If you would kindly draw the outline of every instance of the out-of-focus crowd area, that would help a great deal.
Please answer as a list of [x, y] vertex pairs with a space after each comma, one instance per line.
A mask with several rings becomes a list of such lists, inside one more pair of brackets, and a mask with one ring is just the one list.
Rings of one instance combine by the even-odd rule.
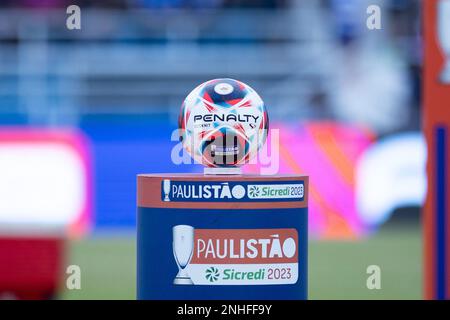
[[[223, 76], [237, 76], [257, 88], [271, 108], [271, 118], [283, 120], [302, 119], [331, 119], [366, 125], [380, 135], [419, 127], [421, 49], [418, 1], [394, 0], [381, 1], [382, 15], [382, 30], [369, 30], [366, 25], [368, 1], [352, 0], [293, 1], [285, 0], [144, 0], [76, 1], [82, 11], [82, 30], [76, 31], [66, 29], [64, 9], [73, 2], [64, 0], [26, 1], [2, 1], [0, 32], [2, 48], [2, 117], [11, 116], [11, 122], [64, 125], [78, 124], [84, 116], [103, 114], [140, 114], [177, 115], [179, 105], [188, 90], [206, 79]], [[35, 80], [39, 85], [32, 98], [27, 86], [22, 84], [30, 73], [43, 77]]]

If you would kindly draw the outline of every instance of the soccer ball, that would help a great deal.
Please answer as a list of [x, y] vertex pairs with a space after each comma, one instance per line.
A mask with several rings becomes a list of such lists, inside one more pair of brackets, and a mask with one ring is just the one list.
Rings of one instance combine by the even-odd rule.
[[179, 119], [180, 139], [184, 147], [196, 161], [210, 167], [238, 167], [246, 163], [255, 156], [266, 140], [269, 120], [264, 103], [254, 89], [239, 81], [228, 78], [224, 79], [214, 79], [201, 84], [190, 93], [183, 102]]

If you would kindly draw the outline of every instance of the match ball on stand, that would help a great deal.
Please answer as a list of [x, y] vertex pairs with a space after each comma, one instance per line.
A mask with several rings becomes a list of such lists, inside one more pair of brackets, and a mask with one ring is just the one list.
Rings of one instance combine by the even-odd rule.
[[266, 109], [263, 101], [256, 91], [249, 86], [237, 80], [225, 78], [211, 80], [201, 84], [192, 91], [183, 102], [179, 119], [180, 139], [184, 147], [196, 161], [208, 167], [239, 167], [251, 160], [266, 141], [269, 121]]

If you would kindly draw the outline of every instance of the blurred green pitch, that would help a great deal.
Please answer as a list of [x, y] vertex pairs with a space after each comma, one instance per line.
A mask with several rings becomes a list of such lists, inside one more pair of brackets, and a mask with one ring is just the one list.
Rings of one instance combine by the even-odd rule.
[[[422, 299], [422, 250], [421, 231], [419, 227], [399, 227], [386, 229], [367, 239], [357, 242], [329, 241], [310, 241], [309, 252], [309, 299]], [[135, 240], [132, 235], [112, 236], [103, 235], [84, 240], [74, 241], [69, 244], [69, 263], [79, 265], [82, 271], [81, 290], [62, 291], [60, 299], [135, 299], [135, 292], [136, 272], [135, 267], [136, 251]], [[379, 265], [382, 271], [381, 290], [367, 290], [366, 285], [366, 267], [372, 264]]]

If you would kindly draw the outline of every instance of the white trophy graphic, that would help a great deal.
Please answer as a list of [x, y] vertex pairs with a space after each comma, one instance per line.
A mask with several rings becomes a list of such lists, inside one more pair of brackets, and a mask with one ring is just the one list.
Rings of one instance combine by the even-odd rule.
[[437, 7], [438, 10], [437, 15], [437, 19], [438, 37], [440, 45], [446, 57], [446, 60], [444, 68], [440, 75], [440, 81], [446, 84], [450, 84], [450, 0], [440, 0]]
[[163, 181], [163, 191], [165, 195], [164, 200], [166, 202], [170, 201], [169, 195], [170, 191], [170, 187], [171, 183], [170, 181], [171, 180], [165, 179]]
[[192, 285], [193, 283], [186, 269], [190, 262], [192, 258], [194, 246], [194, 229], [192, 226], [184, 225], [178, 225], [173, 227], [173, 251], [174, 257], [179, 269], [179, 271], [175, 278], [173, 283], [177, 285]]

